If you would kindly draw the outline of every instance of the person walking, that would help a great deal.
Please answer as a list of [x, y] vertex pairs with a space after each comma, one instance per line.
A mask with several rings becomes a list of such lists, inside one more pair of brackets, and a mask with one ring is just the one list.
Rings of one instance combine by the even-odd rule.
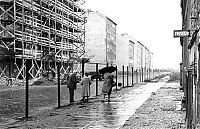
[[92, 83], [90, 78], [88, 77], [88, 73], [85, 73], [85, 75], [82, 79], [81, 81], [82, 89], [82, 95], [83, 99], [80, 101], [87, 102], [88, 102], [88, 101], [90, 94], [90, 87], [91, 83]]
[[114, 83], [113, 77], [114, 79], [114, 77], [111, 73], [107, 72], [104, 74], [104, 80], [102, 89], [103, 99], [100, 101], [104, 102], [106, 94], [107, 96], [108, 94], [108, 102], [110, 102], [110, 98], [112, 90], [112, 87]]
[[71, 103], [75, 102], [74, 99], [74, 90], [76, 90], [77, 84], [78, 81], [76, 76], [77, 72], [73, 72], [69, 77], [67, 83], [67, 87], [69, 88], [70, 102]]

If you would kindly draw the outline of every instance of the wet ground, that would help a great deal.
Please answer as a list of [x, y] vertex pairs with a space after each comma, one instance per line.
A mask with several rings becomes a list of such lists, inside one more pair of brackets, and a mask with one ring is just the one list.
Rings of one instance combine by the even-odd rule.
[[185, 110], [182, 110], [181, 101], [183, 97], [184, 94], [182, 90], [180, 90], [180, 84], [178, 80], [178, 82], [172, 81], [174, 82], [169, 82], [158, 90], [148, 98], [148, 100], [143, 103], [136, 111], [125, 123], [121, 129], [186, 129], [185, 120], [186, 113]]
[[[0, 91], [0, 113], [1, 119], [20, 117], [26, 116], [25, 115], [25, 98], [26, 96], [25, 91], [25, 87], [19, 86], [14, 86], [9, 88], [1, 90]], [[33, 114], [39, 111], [54, 108], [58, 106], [58, 102], [57, 104], [58, 98], [58, 89], [57, 85], [54, 85], [50, 86], [29, 86], [29, 114]], [[96, 85], [96, 80], [94, 80], [93, 82], [92, 80], [92, 84], [90, 87], [90, 93], [91, 97], [94, 97], [101, 94], [101, 90], [103, 82], [104, 81], [98, 81], [98, 85]], [[69, 104], [69, 93], [68, 89], [66, 85], [62, 85], [60, 90], [61, 92], [60, 96], [61, 100], [61, 106]], [[82, 91], [82, 87], [79, 82], [75, 91], [75, 95], [74, 97], [75, 101], [78, 101], [82, 99], [81, 95]], [[128, 85], [132, 85], [132, 78], [130, 75], [128, 81], [129, 82], [127, 85], [127, 75], [124, 80], [125, 87]], [[122, 82], [122, 76], [118, 76], [118, 82]], [[135, 75], [133, 79], [133, 83], [136, 83], [136, 76]], [[113, 87], [113, 90], [123, 88], [121, 87]]]
[[135, 87], [124, 89], [126, 91], [122, 94], [118, 94], [112, 95], [111, 102], [101, 102], [100, 98], [91, 99], [89, 103], [76, 103], [72, 105], [63, 106], [62, 108], [53, 110], [36, 115], [27, 121], [14, 120], [7, 123], [3, 123], [0, 127], [2, 128], [6, 127], [11, 128], [13, 127], [18, 128], [31, 128], [29, 129], [40, 128], [73, 129], [98, 129], [107, 128], [111, 129], [120, 128], [130, 116], [132, 116], [139, 107], [149, 98], [151, 94], [155, 92], [162, 86], [166, 84], [166, 78], [161, 81], [156, 83], [150, 83], [143, 85], [142, 84]]
[[[142, 85], [142, 86], [136, 89], [131, 91], [128, 93], [124, 95], [113, 99], [112, 102], [107, 103], [109, 102], [100, 103], [97, 109], [92, 110], [91, 109], [90, 114], [101, 114], [102, 116], [98, 119], [91, 122], [83, 128], [93, 128], [95, 129], [100, 128], [98, 129], [106, 128], [110, 128], [115, 129], [113, 128], [118, 128], [124, 124], [127, 119], [135, 113], [136, 109], [140, 107], [151, 94], [151, 93], [156, 91], [159, 88], [165, 84], [162, 82], [159, 83], [150, 83], [146, 85]], [[97, 110], [102, 109], [100, 112]]]

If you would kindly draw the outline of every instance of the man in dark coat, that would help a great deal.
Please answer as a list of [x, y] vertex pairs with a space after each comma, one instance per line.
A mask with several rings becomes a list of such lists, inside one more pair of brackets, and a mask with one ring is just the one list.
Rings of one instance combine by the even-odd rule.
[[70, 75], [67, 82], [67, 86], [69, 89], [70, 99], [70, 103], [76, 102], [74, 100], [74, 90], [76, 90], [77, 83], [78, 81], [77, 82], [77, 77], [76, 76], [77, 72], [74, 72], [74, 73]]

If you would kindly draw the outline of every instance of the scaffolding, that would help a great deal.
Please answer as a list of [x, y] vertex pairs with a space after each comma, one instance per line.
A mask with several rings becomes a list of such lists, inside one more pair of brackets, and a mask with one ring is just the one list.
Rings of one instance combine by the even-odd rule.
[[43, 73], [44, 73], [50, 70], [55, 71], [57, 63], [61, 63], [61, 76], [73, 70], [73, 64], [79, 61], [85, 51], [84, 49], [85, 43], [85, 11], [80, 6], [80, 2], [76, 0], [0, 0], [0, 67], [0, 77], [4, 77], [7, 76], [8, 78], [23, 79], [25, 78], [25, 64], [27, 63], [30, 67], [28, 71], [31, 77], [34, 78], [41, 77]]

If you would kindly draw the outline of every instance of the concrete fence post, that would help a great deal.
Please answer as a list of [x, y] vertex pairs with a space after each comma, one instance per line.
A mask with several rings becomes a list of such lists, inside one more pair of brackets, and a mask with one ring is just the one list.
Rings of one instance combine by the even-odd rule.
[[28, 119], [29, 113], [29, 109], [28, 111], [29, 107], [29, 75], [28, 71], [29, 69], [28, 65], [29, 65], [26, 60], [26, 88], [25, 92], [26, 96], [25, 105], [25, 118]]
[[129, 70], [128, 69], [129, 67], [127, 65], [127, 86], [129, 86], [129, 82], [128, 84], [129, 80]]
[[118, 82], [117, 78], [118, 74], [117, 65], [116, 66], [116, 89], [117, 91]]
[[123, 89], [124, 87], [124, 64], [122, 67], [122, 79]]
[[98, 63], [96, 63], [96, 96], [98, 96]]
[[132, 86], [134, 82], [133, 76], [134, 76], [133, 66], [132, 69]]
[[60, 108], [60, 63], [58, 61], [57, 68], [57, 74], [58, 88], [58, 108]]

